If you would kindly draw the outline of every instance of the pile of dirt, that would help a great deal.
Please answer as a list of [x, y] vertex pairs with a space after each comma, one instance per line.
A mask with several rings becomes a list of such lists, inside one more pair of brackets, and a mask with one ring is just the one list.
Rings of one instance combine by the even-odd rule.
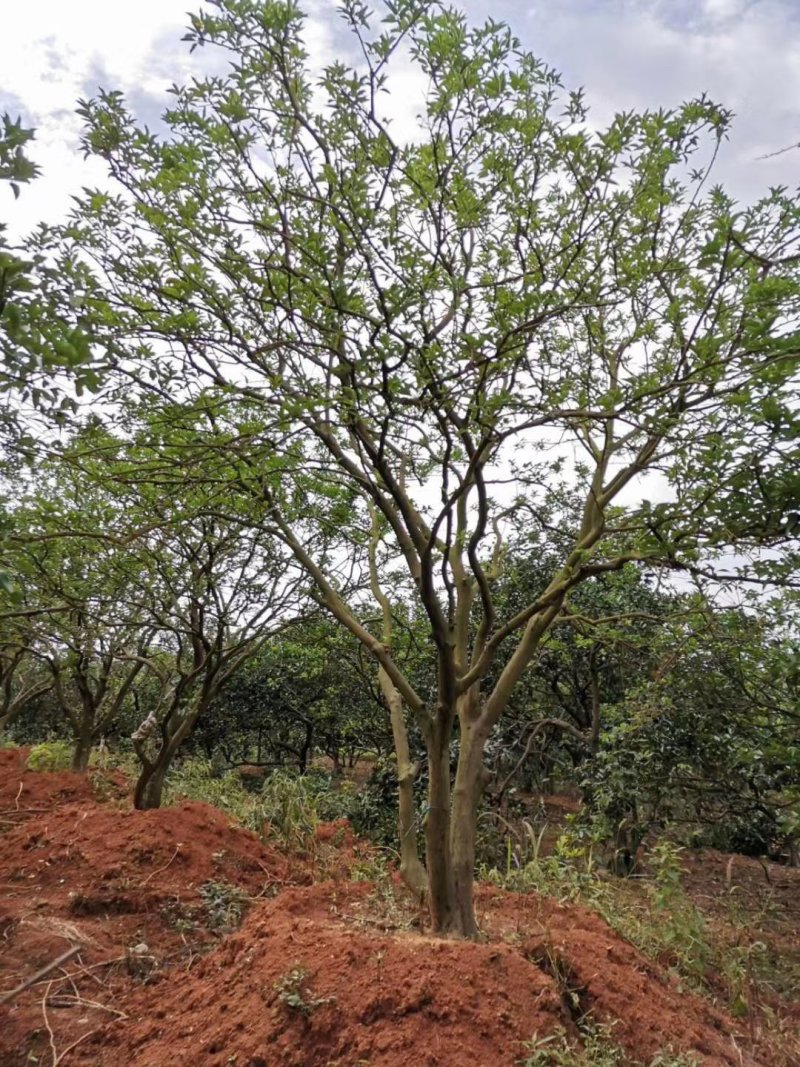
[[[89, 966], [89, 990], [100, 975], [109, 995], [123, 999], [137, 982], [146, 981], [156, 971], [184, 965], [215, 944], [230, 917], [238, 920], [251, 898], [276, 892], [285, 885], [311, 880], [308, 869], [278, 850], [266, 847], [254, 834], [232, 825], [220, 811], [201, 803], [187, 803], [175, 808], [142, 812], [101, 803], [84, 795], [92, 789], [85, 781], [83, 799], [64, 802], [61, 775], [27, 773], [23, 781], [35, 797], [37, 810], [49, 795], [51, 808], [31, 814], [0, 835], [1, 903], [0, 970], [3, 990], [14, 988], [73, 944], [81, 947], [80, 955], [67, 973]], [[30, 1035], [42, 1030], [43, 1014], [34, 990], [20, 997], [0, 1024], [0, 1065], [23, 1064], [40, 1043]], [[58, 1012], [59, 1037], [68, 1044], [86, 1030], [86, 1019], [81, 1012]]]
[[[345, 920], [350, 906], [370, 892], [368, 884], [295, 888], [253, 909], [243, 929], [190, 971], [139, 995], [132, 1025], [110, 1026], [82, 1046], [82, 1062], [100, 1065], [124, 1062], [141, 1067], [236, 1064], [245, 1067], [324, 1067], [367, 1063], [374, 1067], [412, 1063], [421, 1065], [510, 1064], [517, 1061], [534, 1030], [549, 1034], [570, 1023], [551, 980], [510, 945], [447, 942], [418, 935], [378, 936], [373, 930], [356, 928]], [[156, 1002], [156, 1012], [146, 1012], [146, 1004]]]
[[0, 1067], [53, 1061], [66, 1052], [65, 1067], [267, 1067], [397, 1067], [408, 1062], [427, 1067], [510, 1067], [525, 1060], [527, 1042], [562, 1034], [578, 1040], [588, 1024], [606, 1026], [635, 1062], [647, 1063], [661, 1049], [692, 1053], [707, 1067], [752, 1067], [765, 1061], [746, 1054], [737, 1024], [700, 998], [681, 991], [675, 978], [646, 958], [588, 910], [529, 894], [517, 895], [484, 886], [478, 894], [478, 914], [484, 937], [479, 943], [444, 941], [423, 934], [417, 907], [393, 881], [354, 882], [348, 872], [365, 873], [368, 856], [344, 823], [321, 827], [308, 857], [291, 856], [228, 822], [220, 811], [196, 802], [152, 812], [133, 812], [121, 799], [99, 803], [87, 782], [69, 785], [58, 776], [33, 774], [14, 767], [13, 807], [22, 780], [32, 812], [0, 834], [0, 991], [13, 989], [74, 944], [81, 953], [0, 1009]]
[[110, 1023], [75, 1050], [76, 1061], [101, 1067], [122, 1062], [135, 1067], [200, 1066], [207, 1067], [328, 1067], [361, 1064], [384, 1067], [413, 1063], [429, 1067], [509, 1067], [522, 1061], [529, 1041], [560, 1034], [579, 1039], [581, 1026], [611, 1024], [615, 1040], [639, 1061], [647, 1062], [662, 1049], [694, 1053], [706, 1067], [746, 1067], [760, 1062], [741, 1053], [731, 1036], [735, 1025], [702, 1000], [679, 991], [675, 982], [584, 908], [562, 906], [534, 895], [516, 896], [497, 891], [480, 894], [487, 941], [479, 943], [444, 941], [408, 931], [381, 933], [361, 921], [372, 886], [344, 884], [290, 889], [253, 909], [241, 930], [188, 972], [163, 977], [126, 1004], [130, 1021]]
[[577, 904], [565, 905], [534, 893], [516, 894], [486, 888], [479, 897], [484, 908], [483, 925], [498, 937], [516, 937], [525, 956], [535, 961], [559, 983], [567, 999], [580, 1015], [612, 1029], [614, 1040], [636, 1058], [647, 1062], [663, 1049], [698, 1054], [706, 1064], [744, 1064], [757, 1061], [740, 1056], [736, 1024], [708, 1002], [681, 989], [678, 980], [623, 939], [599, 915]]
[[8, 884], [23, 883], [28, 898], [56, 886], [68, 886], [72, 914], [98, 914], [116, 911], [145, 912], [176, 893], [182, 894], [210, 881], [233, 883], [252, 893], [262, 892], [266, 884], [279, 884], [294, 877], [287, 857], [267, 850], [253, 833], [232, 826], [221, 812], [203, 803], [186, 803], [178, 807], [147, 811], [119, 810], [90, 801], [59, 805], [0, 836], [0, 860]]
[[30, 752], [30, 748], [16, 748], [0, 749], [0, 830], [15, 818], [21, 818], [40, 809], [48, 809], [60, 802], [93, 799], [91, 779], [87, 775], [70, 772], [38, 772], [27, 770], [25, 765]]

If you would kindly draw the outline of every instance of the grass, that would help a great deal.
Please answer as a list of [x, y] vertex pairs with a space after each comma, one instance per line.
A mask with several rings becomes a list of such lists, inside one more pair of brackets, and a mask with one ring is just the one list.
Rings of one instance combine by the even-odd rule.
[[508, 865], [505, 872], [487, 871], [482, 875], [493, 883], [516, 892], [534, 891], [564, 902], [580, 902], [600, 914], [610, 926], [648, 956], [667, 967], [694, 990], [714, 1000], [722, 998], [728, 1011], [766, 1033], [780, 1025], [767, 1006], [774, 995], [791, 994], [800, 984], [797, 961], [777, 955], [766, 942], [752, 937], [760, 925], [757, 917], [732, 903], [726, 922], [710, 922], [681, 888], [681, 849], [668, 840], [661, 841], [648, 855], [649, 878], [645, 879], [612, 878], [595, 863], [591, 850], [580, 849], [566, 836], [560, 840], [553, 855], [541, 857], [537, 848], [533, 857], [519, 869]]
[[[542, 1038], [536, 1038], [528, 1044], [525, 1058], [520, 1061], [520, 1067], [633, 1067], [633, 1062], [614, 1041], [611, 1029], [607, 1027], [588, 1027], [579, 1042], [569, 1040], [562, 1035], [552, 1035]], [[695, 1057], [685, 1054], [676, 1055], [670, 1050], [662, 1050], [649, 1062], [648, 1067], [699, 1067], [699, 1062]]]

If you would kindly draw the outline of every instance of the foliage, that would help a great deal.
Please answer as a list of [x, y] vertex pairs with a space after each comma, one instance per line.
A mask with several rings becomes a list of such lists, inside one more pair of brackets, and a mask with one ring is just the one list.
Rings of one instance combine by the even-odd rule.
[[314, 614], [284, 629], [255, 652], [209, 709], [194, 734], [194, 745], [207, 751], [220, 750], [229, 764], [248, 763], [264, 766], [292, 766], [300, 773], [306, 772], [314, 753], [323, 753], [338, 763], [364, 749], [374, 750], [388, 745], [385, 713], [370, 683], [371, 664], [363, 664], [359, 643], [329, 619]]
[[335, 780], [326, 772], [313, 770], [302, 776], [287, 770], [276, 770], [266, 779], [257, 803], [257, 816], [264, 829], [291, 847], [300, 850], [308, 850], [313, 842], [317, 827], [321, 821], [332, 822], [350, 818], [361, 809], [361, 799], [349, 783]]
[[72, 747], [67, 741], [55, 740], [40, 743], [32, 747], [26, 762], [26, 768], [35, 771], [61, 771], [70, 769], [72, 758]]
[[706, 977], [712, 954], [707, 926], [696, 906], [686, 897], [681, 884], [680, 848], [676, 848], [668, 839], [661, 839], [648, 854], [648, 863], [654, 873], [655, 883], [652, 891], [654, 916], [661, 928], [660, 937], [663, 946], [672, 956], [672, 961], [680, 972], [698, 983]]
[[256, 799], [243, 787], [240, 777], [233, 772], [218, 776], [209, 762], [196, 757], [181, 759], [168, 775], [166, 787], [166, 797], [168, 804], [180, 800], [200, 801], [217, 807], [232, 819], [243, 825], [254, 828], [256, 819]]
[[[397, 761], [388, 756], [376, 761], [366, 783], [353, 795], [350, 810], [345, 814], [357, 834], [368, 838], [378, 845], [397, 849]], [[424, 817], [424, 802], [420, 799], [416, 819], [420, 825]]]
[[759, 616], [731, 610], [708, 613], [705, 628], [661, 634], [654, 641], [657, 665], [651, 676], [637, 681], [607, 710], [598, 753], [581, 768], [582, 790], [588, 806], [583, 818], [595, 840], [614, 839], [624, 828], [634, 847], [649, 830], [671, 825], [684, 841], [759, 855], [782, 851], [798, 801], [796, 790], [798, 760], [797, 729], [794, 713], [798, 687], [791, 668], [796, 656], [791, 643]]
[[278, 770], [267, 779], [262, 790], [258, 810], [258, 818], [263, 821], [264, 832], [275, 836], [291, 847], [300, 850], [307, 850], [314, 838], [316, 828], [320, 820], [316, 805], [318, 791], [314, 783], [305, 777]]
[[[192, 17], [187, 42], [236, 58], [225, 70], [175, 87], [163, 135], [139, 126], [117, 90], [80, 103], [85, 153], [106, 161], [117, 191], [85, 190], [67, 222], [39, 239], [54, 263], [38, 300], [40, 349], [53, 322], [55, 356], [94, 375], [113, 419], [138, 419], [137, 429], [114, 443], [95, 432], [91, 453], [112, 454], [113, 482], [143, 506], [135, 540], [167, 563], [157, 585], [185, 610], [166, 627], [170, 663], [146, 656], [161, 692], [136, 739], [145, 777], [136, 803], [157, 803], [161, 779], [176, 750], [253, 647], [217, 604], [233, 571], [250, 611], [268, 585], [271, 618], [285, 623], [284, 583], [307, 590], [376, 662], [426, 746], [428, 794], [424, 828], [434, 929], [474, 936], [475, 823], [486, 747], [498, 725], [525, 712], [524, 679], [540, 663], [547, 672], [567, 755], [579, 761], [602, 745], [599, 705], [613, 703], [607, 731], [619, 770], [586, 783], [615, 832], [661, 798], [625, 795], [634, 775], [619, 755], [639, 726], [636, 696], [660, 711], [663, 694], [645, 678], [621, 679], [637, 652], [621, 653], [631, 601], [651, 602], [640, 574], [679, 571], [696, 579], [794, 582], [797, 479], [798, 425], [792, 400], [797, 384], [800, 195], [781, 188], [744, 207], [709, 179], [714, 159], [730, 127], [731, 113], [704, 97], [664, 110], [619, 114], [603, 127], [590, 119], [585, 101], [495, 20], [474, 28], [453, 8], [416, 0], [387, 4], [378, 20], [359, 2], [342, 4], [351, 59], [316, 70], [307, 49], [303, 15], [294, 0], [221, 0]], [[419, 622], [420, 654], [407, 658], [408, 640], [384, 641], [366, 588], [371, 573], [404, 574], [402, 619]], [[423, 84], [416, 136], [396, 140], [386, 99], [409, 59]], [[278, 781], [266, 801], [290, 837], [307, 838], [314, 801], [303, 787]], [[518, 600], [503, 582], [510, 534], [523, 527], [542, 564]], [[792, 802], [783, 767], [768, 786], [777, 806]], [[671, 762], [658, 751], [646, 764], [651, 788]], [[271, 687], [287, 706], [295, 687], [272, 671]], [[726, 572], [725, 558], [745, 549], [756, 562]], [[764, 522], [752, 512], [750, 486], [765, 504]], [[256, 557], [272, 577], [251, 582]], [[657, 627], [639, 627], [639, 649]], [[655, 503], [648, 475], [662, 479]]]

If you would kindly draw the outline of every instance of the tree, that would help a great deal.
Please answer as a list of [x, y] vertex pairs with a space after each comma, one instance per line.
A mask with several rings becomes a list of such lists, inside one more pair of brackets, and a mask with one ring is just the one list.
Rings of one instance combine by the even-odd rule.
[[117, 541], [122, 518], [113, 500], [67, 466], [44, 462], [40, 465], [36, 485], [20, 496], [11, 512], [13, 526], [8, 538], [15, 585], [9, 596], [11, 621], [25, 625], [27, 636], [26, 650], [39, 664], [40, 685], [50, 689], [74, 736], [73, 770], [86, 771], [91, 750], [130, 702], [144, 664], [137, 659], [153, 638], [155, 630], [141, 609], [136, 591], [145, 579], [140, 572], [144, 561]]
[[52, 688], [52, 682], [41, 669], [31, 651], [32, 635], [25, 618], [17, 616], [5, 623], [3, 636], [0, 642], [0, 741], [14, 721], [27, 706]]
[[[778, 188], [752, 207], [741, 207], [707, 179], [730, 116], [704, 97], [666, 111], [621, 114], [600, 132], [591, 128], [581, 93], [563, 93], [556, 74], [522, 49], [508, 28], [494, 22], [472, 29], [456, 11], [418, 0], [387, 3], [378, 30], [360, 0], [341, 4], [353, 48], [352, 63], [335, 62], [316, 80], [303, 44], [303, 16], [293, 0], [224, 0], [191, 19], [190, 44], [221, 48], [232, 60], [230, 71], [176, 89], [166, 138], [138, 126], [115, 91], [82, 104], [85, 152], [105, 159], [121, 193], [88, 192], [63, 232], [61, 292], [82, 289], [81, 315], [98, 359], [117, 367], [119, 388], [217, 404], [217, 435], [226, 430], [233, 485], [262, 509], [261, 533], [281, 540], [315, 585], [317, 599], [373, 654], [424, 736], [429, 766], [426, 854], [432, 926], [439, 933], [476, 934], [473, 894], [476, 810], [485, 779], [483, 752], [514, 691], [581, 582], [635, 563], [705, 570], [742, 534], [744, 519], [714, 506], [746, 468], [752, 440], [759, 439], [767, 396], [786, 406], [797, 372], [798, 199]], [[436, 693], [420, 692], [339, 582], [341, 559], [366, 574], [371, 507], [394, 559], [407, 568], [435, 664]], [[562, 548], [541, 586], [513, 615], [499, 615], [494, 592], [502, 568], [504, 532], [523, 522], [545, 530], [556, 500]], [[395, 62], [405, 49], [426, 86], [417, 135], [404, 143], [394, 138], [385, 102]], [[456, 727], [459, 765], [451, 784], [449, 755]], [[339, 535], [340, 555], [320, 548]]]
[[160, 581], [144, 604], [159, 632], [159, 644], [150, 649], [144, 662], [159, 681], [158, 700], [133, 734], [134, 748], [143, 766], [133, 795], [136, 808], [160, 807], [166, 774], [180, 746], [235, 672], [257, 651], [270, 632], [285, 623], [295, 586], [283, 583], [279, 561], [268, 558], [254, 540], [243, 535], [240, 529], [202, 515], [190, 524], [170, 527], [167, 536], [158, 536], [148, 546]]
[[365, 663], [361, 645], [331, 619], [318, 613], [280, 630], [260, 647], [227, 686], [195, 730], [195, 741], [210, 759], [218, 750], [228, 765], [253, 764], [262, 768], [293, 765], [301, 775], [308, 770], [313, 757], [320, 752], [329, 757], [337, 771], [345, 759], [352, 759], [360, 752], [386, 752], [387, 731], [379, 694], [371, 676], [374, 672], [371, 656]]
[[583, 766], [583, 786], [588, 805], [583, 817], [599, 837], [611, 837], [623, 829], [630, 851], [652, 829], [669, 825], [686, 839], [731, 851], [761, 855], [786, 848], [791, 861], [795, 861], [800, 796], [798, 790], [797, 648], [765, 617], [730, 608], [707, 614], [705, 627], [687, 625], [670, 640], [654, 634], [653, 651], [659, 666], [630, 688], [617, 703], [608, 709], [598, 758]]

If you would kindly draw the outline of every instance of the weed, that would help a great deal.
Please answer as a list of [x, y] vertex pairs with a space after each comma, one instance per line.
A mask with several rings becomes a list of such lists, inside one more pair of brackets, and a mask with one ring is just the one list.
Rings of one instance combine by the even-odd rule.
[[200, 886], [199, 891], [206, 914], [206, 926], [211, 930], [221, 932], [229, 932], [238, 928], [241, 923], [249, 905], [249, 897], [239, 888], [228, 883], [209, 881]]
[[306, 1017], [319, 1007], [333, 1002], [335, 998], [331, 997], [315, 997], [309, 992], [307, 984], [308, 976], [307, 971], [301, 966], [296, 966], [284, 974], [275, 982], [273, 987], [277, 995], [277, 999], [289, 1009]]
[[289, 847], [299, 850], [308, 850], [312, 845], [320, 819], [316, 801], [317, 785], [313, 779], [280, 770], [274, 772], [265, 782], [259, 799], [258, 818], [262, 825]]
[[189, 758], [184, 760], [172, 770], [167, 781], [167, 802], [171, 803], [179, 799], [204, 802], [221, 810], [237, 823], [252, 827], [256, 820], [257, 799], [244, 788], [238, 776], [232, 773], [221, 776], [215, 775], [210, 762], [196, 758]]
[[[595, 1027], [587, 1030], [580, 1043], [569, 1040], [562, 1035], [552, 1035], [542, 1038], [536, 1038], [527, 1045], [528, 1056], [521, 1062], [521, 1067], [628, 1067], [632, 1062], [625, 1052], [614, 1042], [610, 1027]], [[676, 1054], [669, 1049], [659, 1051], [647, 1067], [698, 1067], [699, 1061], [692, 1054]]]

